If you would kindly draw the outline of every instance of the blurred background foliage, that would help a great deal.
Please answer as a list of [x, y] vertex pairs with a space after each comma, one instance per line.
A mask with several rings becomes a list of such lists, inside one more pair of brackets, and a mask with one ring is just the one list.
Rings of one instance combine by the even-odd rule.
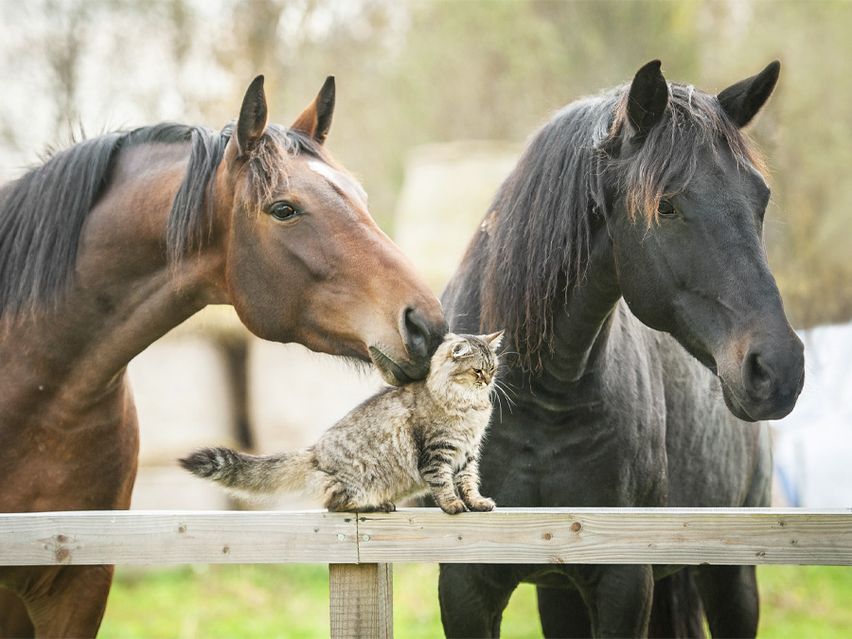
[[662, 58], [666, 76], [713, 92], [759, 70], [774, 57], [783, 60], [782, 78], [775, 97], [751, 132], [769, 158], [774, 196], [765, 231], [771, 260], [794, 324], [800, 327], [852, 318], [852, 261], [849, 257], [852, 146], [850, 140], [852, 89], [852, 3], [810, 1], [620, 2], [532, 0], [401, 1], [383, 0], [31, 0], [26, 3], [2, 0], [2, 71], [5, 99], [0, 112], [0, 150], [6, 158], [3, 171], [32, 162], [37, 151], [67, 141], [80, 127], [89, 132], [168, 119], [220, 126], [235, 115], [243, 89], [255, 73], [265, 73], [274, 119], [286, 122], [313, 96], [327, 73], [338, 78], [338, 109], [329, 147], [366, 183], [375, 217], [389, 231], [407, 150], [421, 143], [466, 139], [524, 140], [550, 113], [575, 98], [626, 81], [647, 59]]

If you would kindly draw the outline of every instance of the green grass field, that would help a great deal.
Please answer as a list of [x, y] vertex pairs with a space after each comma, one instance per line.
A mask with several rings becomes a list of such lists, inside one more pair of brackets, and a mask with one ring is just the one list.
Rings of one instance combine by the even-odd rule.
[[[278, 637], [295, 638], [328, 636], [328, 587], [327, 568], [321, 565], [277, 566], [191, 566], [143, 571], [119, 567], [100, 635], [101, 638], [194, 638]], [[808, 638], [849, 637], [852, 631], [852, 569], [832, 567], [763, 566], [758, 569], [762, 595], [761, 638]], [[395, 565], [394, 580], [394, 634], [401, 639], [442, 637], [437, 600], [437, 565]], [[516, 591], [504, 616], [503, 636], [514, 638], [540, 637], [533, 586], [523, 585]]]

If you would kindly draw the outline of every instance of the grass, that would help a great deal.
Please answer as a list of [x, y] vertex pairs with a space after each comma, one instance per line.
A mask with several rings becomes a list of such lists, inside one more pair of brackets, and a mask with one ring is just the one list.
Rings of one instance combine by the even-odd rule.
[[762, 598], [761, 636], [782, 639], [823, 639], [849, 636], [852, 631], [852, 608], [849, 604], [852, 599], [852, 567], [801, 566], [764, 566], [757, 569]]
[[[119, 567], [99, 638], [119, 639], [274, 637], [301, 638], [329, 636], [327, 567], [322, 565], [272, 566], [247, 565], [243, 566], [220, 565], [216, 566], [191, 566], [143, 571]], [[762, 596], [761, 637], [785, 639], [847, 637], [852, 627], [852, 568], [831, 567], [762, 566], [758, 570]], [[405, 639], [442, 637], [437, 599], [437, 565], [395, 565], [394, 578], [394, 624], [396, 636]], [[536, 611], [534, 587], [523, 584], [515, 593], [504, 615], [502, 637], [521, 638], [541, 636]]]

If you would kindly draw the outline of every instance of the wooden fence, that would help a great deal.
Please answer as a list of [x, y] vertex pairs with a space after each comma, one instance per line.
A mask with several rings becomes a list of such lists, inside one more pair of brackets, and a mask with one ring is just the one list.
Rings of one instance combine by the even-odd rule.
[[392, 513], [330, 513], [323, 511], [277, 512], [141, 511], [90, 511], [0, 514], [0, 565], [245, 563], [328, 563], [330, 568], [330, 608], [332, 637], [392, 637], [392, 564], [408, 562], [480, 563], [735, 564], [803, 564], [852, 565], [852, 510], [754, 509], [613, 508], [529, 509], [501, 508], [489, 513], [466, 513], [450, 516], [434, 509], [407, 509]]

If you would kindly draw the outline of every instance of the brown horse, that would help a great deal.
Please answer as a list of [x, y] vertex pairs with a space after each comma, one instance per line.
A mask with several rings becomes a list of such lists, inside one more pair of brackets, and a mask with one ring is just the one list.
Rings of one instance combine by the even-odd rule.
[[[425, 376], [429, 358], [446, 329], [440, 305], [403, 255], [369, 216], [364, 189], [323, 150], [334, 107], [334, 81], [329, 77], [316, 98], [290, 128], [268, 125], [262, 75], [249, 85], [237, 123], [220, 133], [169, 123], [90, 139], [58, 154], [0, 191], [0, 512], [128, 508], [136, 471], [138, 436], [135, 412], [125, 373], [127, 362], [155, 339], [208, 304], [232, 304], [247, 327], [261, 338], [303, 344], [314, 350], [373, 362], [388, 382], [398, 384]], [[112, 566], [2, 567], [0, 578], [0, 635], [94, 636], [100, 624], [113, 574]]]

